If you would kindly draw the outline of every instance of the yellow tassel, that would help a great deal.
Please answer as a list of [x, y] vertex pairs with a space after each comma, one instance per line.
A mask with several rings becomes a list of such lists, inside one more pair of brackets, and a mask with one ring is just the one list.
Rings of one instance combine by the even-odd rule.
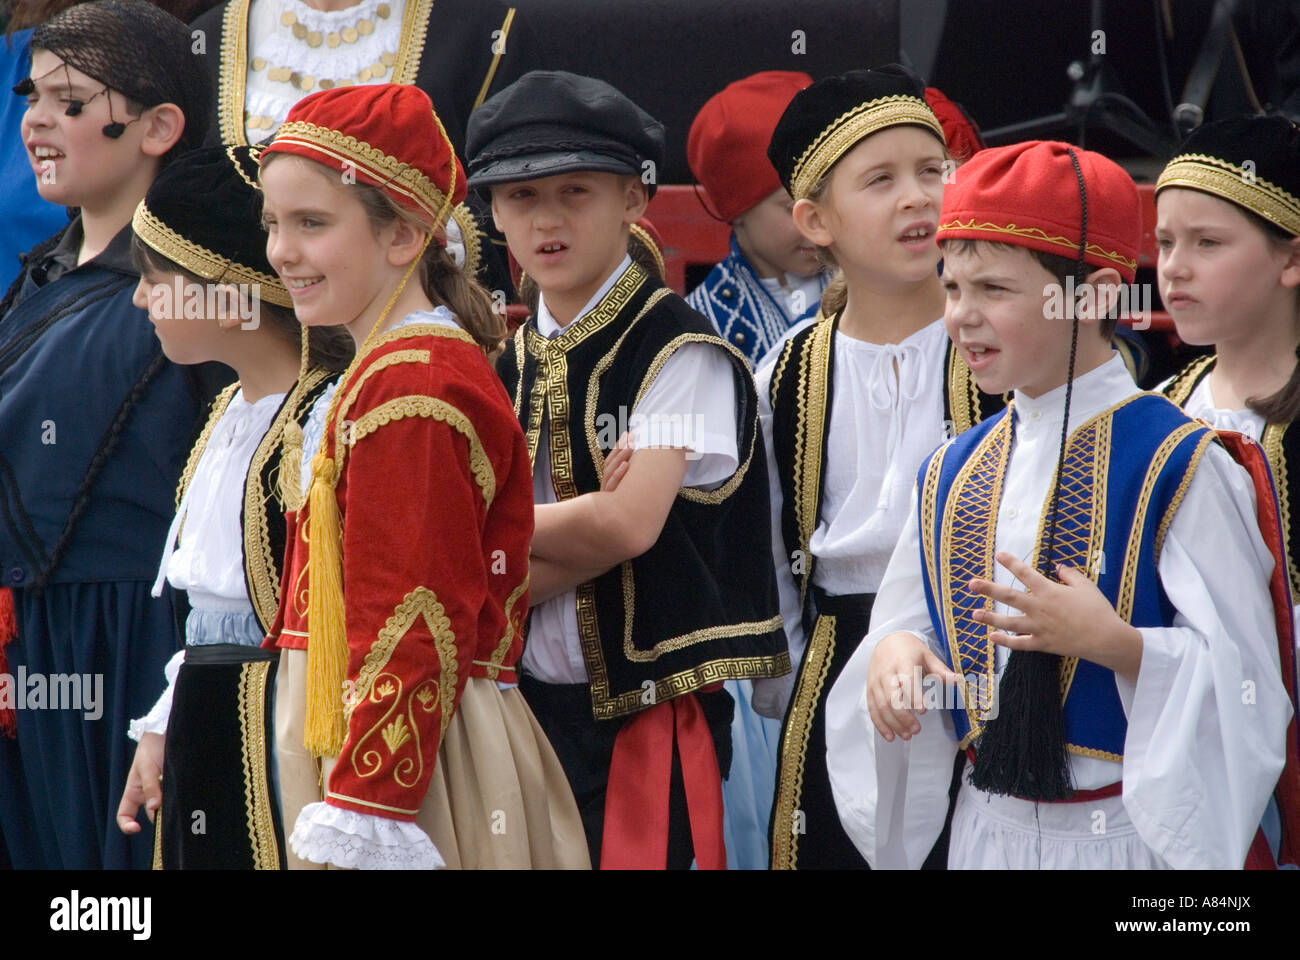
[[309, 554], [307, 696], [304, 747], [316, 756], [336, 756], [342, 748], [345, 733], [343, 695], [348, 656], [342, 574], [341, 521], [335, 489], [334, 462], [326, 453], [318, 453], [312, 462], [313, 477], [309, 497]]
[[291, 509], [300, 509], [303, 499], [301, 483], [301, 468], [303, 441], [303, 432], [297, 420], [290, 420], [285, 426], [283, 431], [279, 477], [279, 492], [281, 501]]

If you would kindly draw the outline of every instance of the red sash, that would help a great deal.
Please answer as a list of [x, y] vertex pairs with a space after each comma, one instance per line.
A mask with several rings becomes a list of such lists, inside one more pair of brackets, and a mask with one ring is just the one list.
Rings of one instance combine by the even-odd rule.
[[606, 795], [600, 869], [667, 869], [670, 785], [674, 740], [677, 744], [696, 860], [699, 869], [726, 869], [721, 778], [712, 739], [702, 708], [694, 693], [660, 703], [637, 714], [623, 725], [615, 740]]
[[[17, 632], [16, 617], [12, 592], [9, 588], [0, 588], [0, 675], [6, 675], [10, 673], [5, 647], [15, 638]], [[0, 707], [0, 735], [13, 739], [16, 735], [16, 713], [12, 707]], [[11, 679], [7, 682], [11, 684], [15, 682]]]

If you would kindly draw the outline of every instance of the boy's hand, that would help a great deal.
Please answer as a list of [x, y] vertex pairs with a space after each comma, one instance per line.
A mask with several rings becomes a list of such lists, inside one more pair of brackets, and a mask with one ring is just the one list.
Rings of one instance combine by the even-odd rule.
[[615, 447], [605, 459], [602, 474], [601, 491], [609, 493], [614, 492], [627, 472], [629, 463], [634, 451], [631, 433], [625, 432], [619, 439]]
[[1135, 682], [1141, 660], [1142, 642], [1140, 632], [1122, 620], [1094, 582], [1078, 569], [1062, 564], [1056, 569], [1061, 582], [1057, 584], [1007, 552], [999, 552], [995, 559], [1029, 589], [1027, 593], [980, 579], [970, 581], [971, 591], [1021, 611], [1022, 616], [1008, 616], [981, 609], [973, 612], [972, 618], [993, 628], [989, 639], [1012, 650], [1033, 650], [1085, 659], [1112, 670]]
[[896, 735], [908, 740], [920, 731], [920, 722], [916, 716], [925, 712], [922, 679], [927, 674], [937, 676], [948, 683], [960, 685], [965, 681], [954, 672], [924, 643], [913, 634], [906, 632], [896, 632], [888, 635], [879, 642], [869, 661], [866, 692], [868, 708], [873, 723], [885, 741], [892, 741]]
[[117, 814], [117, 822], [122, 832], [129, 835], [139, 833], [142, 828], [136, 817], [139, 807], [144, 806], [150, 822], [154, 822], [162, 797], [161, 785], [165, 738], [162, 734], [144, 733], [141, 738], [127, 778], [126, 785]]

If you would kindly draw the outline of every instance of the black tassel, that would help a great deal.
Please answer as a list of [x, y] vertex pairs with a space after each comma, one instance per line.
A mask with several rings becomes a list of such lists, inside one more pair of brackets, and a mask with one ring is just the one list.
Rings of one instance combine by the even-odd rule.
[[30, 76], [25, 78], [12, 87], [12, 91], [15, 95], [23, 97], [29, 96], [35, 89], [35, 84]]
[[975, 742], [976, 758], [970, 782], [975, 787], [988, 793], [1014, 796], [1029, 800], [1054, 801], [1069, 799], [1074, 791], [1068, 760], [1062, 703], [1059, 695], [1061, 659], [1058, 655], [1034, 651], [1012, 651], [996, 692], [998, 712]]
[[84, 102], [79, 100], [71, 100], [65, 110], [65, 115], [70, 117], [79, 115], [81, 113], [84, 106]]
[[102, 129], [104, 136], [113, 139], [121, 137], [125, 130], [125, 124], [121, 122], [115, 122], [105, 125]]

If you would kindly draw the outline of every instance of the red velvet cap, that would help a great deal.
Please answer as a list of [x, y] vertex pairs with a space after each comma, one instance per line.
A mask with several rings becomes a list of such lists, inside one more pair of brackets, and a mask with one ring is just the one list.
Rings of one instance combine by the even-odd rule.
[[1081, 238], [1082, 208], [1079, 182], [1068, 151], [1073, 150], [1082, 173], [1087, 197], [1087, 229], [1085, 262], [1096, 268], [1115, 267], [1127, 283], [1134, 281], [1141, 229], [1141, 213], [1136, 185], [1126, 171], [1101, 154], [1059, 142], [1032, 141], [981, 150], [955, 172], [945, 189], [936, 241], [966, 238], [1018, 245], [1077, 260]]
[[466, 176], [428, 95], [415, 86], [392, 84], [370, 84], [338, 87], [313, 93], [295, 104], [262, 155], [263, 164], [271, 153], [284, 152], [298, 155], [342, 172], [355, 171], [356, 181], [378, 186], [400, 206], [427, 214], [435, 230], [445, 223], [452, 206], [466, 196]]
[[734, 82], [710, 98], [695, 117], [688, 134], [687, 157], [692, 173], [708, 193], [718, 219], [730, 222], [783, 186], [766, 153], [777, 123], [796, 93], [812, 84], [812, 78], [805, 73], [789, 71], [764, 71]]
[[978, 127], [959, 105], [950, 100], [942, 91], [932, 87], [926, 87], [924, 93], [925, 99], [940, 122], [949, 154], [957, 163], [963, 163], [985, 146], [982, 140]]

